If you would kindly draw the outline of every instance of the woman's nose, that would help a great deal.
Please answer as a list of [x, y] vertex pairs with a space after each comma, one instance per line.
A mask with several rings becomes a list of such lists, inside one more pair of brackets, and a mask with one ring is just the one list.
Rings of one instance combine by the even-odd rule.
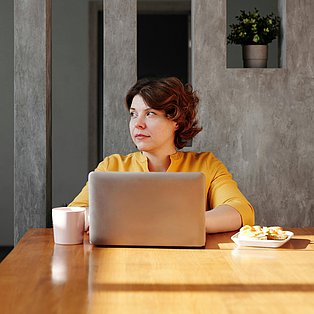
[[140, 116], [136, 119], [135, 123], [135, 127], [141, 129], [145, 128], [146, 126], [145, 122], [143, 117]]

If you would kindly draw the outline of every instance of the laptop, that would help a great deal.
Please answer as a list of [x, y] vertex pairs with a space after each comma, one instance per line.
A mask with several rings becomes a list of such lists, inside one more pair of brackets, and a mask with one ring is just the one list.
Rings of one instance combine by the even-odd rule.
[[139, 246], [162, 247], [201, 247], [205, 245], [206, 238], [205, 223], [206, 200], [205, 185], [205, 176], [199, 172], [90, 172], [89, 181], [90, 241], [93, 245], [112, 246]]

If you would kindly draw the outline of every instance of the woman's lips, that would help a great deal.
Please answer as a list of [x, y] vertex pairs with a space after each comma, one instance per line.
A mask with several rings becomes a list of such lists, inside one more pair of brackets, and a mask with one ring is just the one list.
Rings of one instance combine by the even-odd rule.
[[143, 134], [137, 134], [136, 133], [135, 138], [140, 140], [143, 139], [147, 138], [150, 136]]

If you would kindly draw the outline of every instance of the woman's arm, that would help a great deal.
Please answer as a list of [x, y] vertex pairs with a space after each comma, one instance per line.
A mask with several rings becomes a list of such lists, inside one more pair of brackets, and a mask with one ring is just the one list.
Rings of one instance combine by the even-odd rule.
[[235, 209], [229, 205], [220, 205], [211, 210], [207, 211], [205, 217], [206, 233], [214, 233], [231, 231], [239, 229], [242, 225], [242, 221], [240, 213]]
[[238, 187], [237, 183], [233, 179], [231, 174], [223, 164], [217, 158], [209, 164], [210, 165], [214, 174], [213, 178], [210, 184], [208, 195], [208, 207], [213, 209], [207, 212], [208, 218], [206, 218], [207, 232], [218, 232], [229, 231], [238, 229], [243, 225], [254, 225], [254, 210], [252, 206], [241, 192]]

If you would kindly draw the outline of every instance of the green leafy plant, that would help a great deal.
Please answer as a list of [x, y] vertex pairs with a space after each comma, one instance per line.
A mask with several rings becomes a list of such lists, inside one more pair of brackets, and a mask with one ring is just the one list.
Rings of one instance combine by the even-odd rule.
[[240, 10], [241, 13], [240, 16], [235, 16], [239, 23], [229, 25], [231, 29], [230, 33], [227, 37], [228, 44], [234, 44], [247, 45], [256, 44], [263, 45], [272, 42], [272, 40], [276, 39], [279, 34], [280, 28], [280, 18], [272, 13], [262, 17], [257, 9], [252, 12], [247, 13], [243, 10]]

